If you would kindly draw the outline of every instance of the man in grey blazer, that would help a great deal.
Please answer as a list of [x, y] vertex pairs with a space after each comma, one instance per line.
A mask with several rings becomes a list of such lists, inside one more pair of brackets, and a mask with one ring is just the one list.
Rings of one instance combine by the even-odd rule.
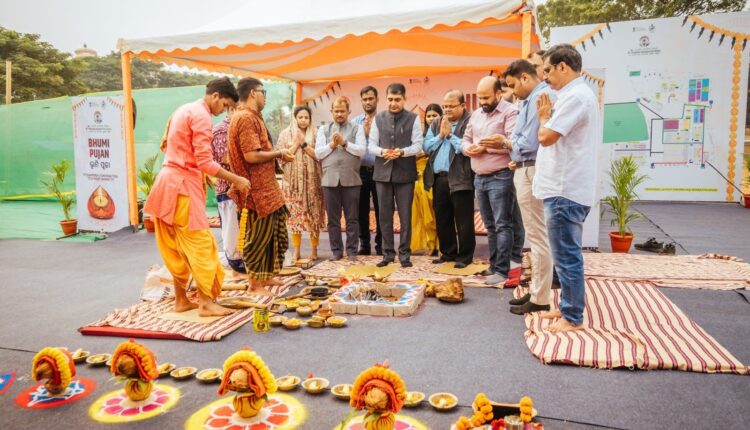
[[370, 144], [368, 150], [373, 151], [376, 157], [373, 177], [376, 183], [380, 209], [378, 221], [382, 231], [384, 259], [376, 265], [382, 268], [395, 260], [393, 219], [394, 209], [394, 199], [399, 216], [401, 228], [400, 232], [399, 259], [402, 267], [411, 267], [410, 256], [412, 203], [414, 195], [414, 186], [417, 179], [416, 156], [421, 151], [423, 139], [420, 116], [404, 109], [406, 101], [406, 93], [404, 85], [399, 83], [392, 83], [387, 87], [386, 94], [387, 111], [378, 113], [371, 127], [369, 136]]
[[333, 102], [331, 110], [334, 121], [319, 128], [316, 139], [315, 156], [321, 161], [323, 170], [322, 183], [328, 221], [327, 224], [330, 246], [333, 255], [331, 260], [336, 261], [343, 258], [344, 247], [341, 234], [341, 215], [343, 210], [346, 223], [346, 253], [350, 261], [357, 261], [359, 225], [358, 220], [360, 188], [362, 183], [359, 173], [361, 158], [366, 152], [365, 136], [362, 127], [349, 121], [350, 108], [348, 97], [337, 97]]

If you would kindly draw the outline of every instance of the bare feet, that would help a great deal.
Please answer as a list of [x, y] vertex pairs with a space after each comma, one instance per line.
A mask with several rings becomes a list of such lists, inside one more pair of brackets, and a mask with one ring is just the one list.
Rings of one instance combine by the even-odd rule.
[[224, 316], [232, 314], [234, 310], [226, 308], [210, 301], [205, 303], [201, 303], [199, 307], [199, 316], [203, 317], [218, 316]]
[[319, 256], [318, 258], [317, 248], [313, 248], [311, 252], [310, 259], [311, 261], [315, 261], [318, 260]]
[[547, 312], [543, 312], [541, 315], [541, 318], [546, 319], [553, 319], [562, 318], [562, 314], [560, 310], [559, 309], [555, 309]]
[[185, 312], [194, 309], [198, 308], [198, 304], [190, 301], [187, 296], [185, 286], [175, 282], [175, 306], [174, 311], [179, 313], [180, 312]]
[[248, 295], [265, 296], [273, 296], [275, 295], [261, 286], [256, 286], [258, 287], [252, 287], [247, 290]]
[[550, 333], [560, 333], [566, 331], [571, 331], [583, 329], [582, 325], [574, 325], [570, 322], [563, 318], [561, 318], [556, 321], [548, 326], [547, 329]]
[[195, 303], [188, 300], [184, 302], [178, 301], [180, 300], [176, 300], [175, 303], [174, 311], [179, 313], [188, 311], [199, 307], [199, 305]]
[[281, 286], [284, 284], [283, 283], [277, 280], [273, 279], [271, 279], [264, 281], [260, 281], [261, 285], [266, 286]]
[[297, 262], [301, 257], [300, 249], [298, 248], [296, 248], [293, 253], [292, 260], [292, 262]]

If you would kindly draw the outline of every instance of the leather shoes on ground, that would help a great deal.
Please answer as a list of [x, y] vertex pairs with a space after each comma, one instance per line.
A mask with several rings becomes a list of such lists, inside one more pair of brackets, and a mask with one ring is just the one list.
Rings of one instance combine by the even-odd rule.
[[412, 267], [413, 267], [413, 263], [411, 261], [407, 260], [406, 261], [402, 261], [400, 262], [401, 266], [405, 268]]
[[334, 255], [328, 260], [333, 261], [338, 261], [342, 259], [343, 257], [343, 255]]
[[393, 260], [385, 259], [382, 260], [375, 265], [378, 267], [384, 267], [388, 265], [393, 262]]
[[361, 248], [357, 253], [358, 255], [367, 256], [371, 255], [371, 250], [368, 248]]
[[522, 315], [527, 313], [545, 311], [550, 311], [550, 305], [539, 305], [529, 301], [524, 304], [519, 306], [514, 306], [510, 308], [510, 312], [517, 315]]
[[441, 258], [434, 259], [432, 260], [432, 264], [442, 264], [447, 262], [454, 261], [446, 258], [440, 257]]
[[519, 306], [524, 304], [530, 301], [531, 295], [528, 293], [523, 296], [519, 298], [513, 299], [509, 301], [509, 304], [513, 306]]
[[454, 268], [458, 269], [462, 269], [467, 267], [467, 264], [461, 262], [457, 262], [454, 264]]

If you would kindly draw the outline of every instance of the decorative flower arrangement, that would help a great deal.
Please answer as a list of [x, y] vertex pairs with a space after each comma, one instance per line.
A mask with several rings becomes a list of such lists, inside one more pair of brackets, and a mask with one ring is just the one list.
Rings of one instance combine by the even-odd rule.
[[248, 210], [247, 208], [243, 208], [241, 212], [239, 223], [238, 240], [237, 245], [237, 249], [241, 254], [244, 250], [244, 245], [247, 226]]
[[[474, 413], [471, 418], [461, 416], [455, 424], [456, 430], [467, 430], [478, 427], [489, 422], [493, 430], [504, 430], [506, 426], [504, 419], [493, 420], [494, 416], [491, 402], [484, 393], [478, 393], [472, 405]], [[531, 397], [525, 396], [519, 401], [520, 417], [524, 423], [529, 423], [532, 419], [533, 403]]]
[[128, 341], [121, 343], [116, 349], [113, 355], [110, 371], [116, 377], [124, 378], [125, 382], [125, 391], [128, 397], [134, 401], [146, 400], [153, 390], [153, 381], [157, 379], [159, 375], [157, 368], [156, 358], [153, 352], [143, 345], [135, 342], [133, 338]]
[[32, 376], [35, 381], [46, 379], [45, 387], [49, 393], [54, 395], [62, 393], [67, 388], [76, 372], [74, 363], [72, 357], [68, 351], [60, 348], [50, 347], [45, 347], [36, 354], [32, 361]]
[[367, 410], [363, 423], [366, 430], [389, 430], [395, 427], [395, 414], [401, 410], [406, 398], [406, 389], [405, 384], [399, 374], [389, 368], [388, 362], [381, 364], [377, 364], [360, 373], [353, 384], [350, 401], [350, 405], [356, 410]]
[[233, 402], [235, 411], [244, 418], [256, 416], [268, 398], [268, 394], [276, 393], [277, 389], [275, 377], [258, 354], [248, 348], [244, 348], [229, 357], [224, 363], [223, 367], [224, 373], [221, 384], [218, 390], [218, 395], [223, 395], [232, 390], [237, 393]]

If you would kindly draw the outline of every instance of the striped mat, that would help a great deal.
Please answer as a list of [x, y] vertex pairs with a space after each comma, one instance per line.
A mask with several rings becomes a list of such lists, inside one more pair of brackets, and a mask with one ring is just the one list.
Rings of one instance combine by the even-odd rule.
[[[219, 340], [252, 320], [253, 314], [253, 308], [241, 310], [208, 324], [183, 321], [172, 321], [159, 318], [162, 314], [173, 311], [174, 298], [163, 298], [156, 301], [144, 301], [125, 309], [115, 309], [99, 320], [78, 330], [83, 334], [99, 335], [104, 334], [102, 330], [96, 330], [104, 327], [118, 329], [122, 336], [175, 338], [202, 342]], [[270, 304], [274, 298], [282, 295], [301, 280], [301, 276], [277, 277], [285, 284], [268, 288], [275, 296], [251, 296], [258, 304]], [[224, 291], [221, 297], [245, 296], [245, 291]], [[111, 330], [108, 335], [113, 335], [117, 330]]]
[[729, 290], [741, 288], [750, 289], [750, 264], [738, 259], [714, 254], [708, 254], [699, 256], [689, 255], [672, 256], [629, 254], [599, 253], [584, 253], [584, 269], [586, 276], [632, 280], [647, 280], [660, 287], [672, 287], [702, 289]]
[[[485, 236], [487, 235], [487, 231], [482, 220], [479, 212], [475, 210], [474, 218], [475, 235]], [[215, 228], [220, 228], [221, 226], [220, 220], [218, 216], [212, 216], [208, 218], [210, 227]], [[375, 233], [377, 223], [374, 211], [370, 211], [370, 224], [371, 232]], [[394, 233], [400, 233], [400, 221], [397, 213], [394, 213]], [[345, 220], [342, 216], [341, 222], [342, 226], [342, 231], [345, 231], [345, 227], [346, 225]], [[324, 227], [323, 232], [328, 230]]]
[[[652, 284], [647, 282], [604, 279], [587, 279], [586, 290], [586, 308], [583, 325], [585, 329], [552, 334], [544, 329], [552, 321], [541, 319], [539, 312], [526, 316], [525, 340], [531, 352], [545, 364], [553, 363], [568, 364], [605, 369], [621, 368], [656, 369], [667, 369], [707, 373], [721, 373], [750, 374], [750, 369], [742, 364], [713, 338], [687, 316]], [[520, 287], [515, 290], [516, 298], [526, 293], [525, 289]], [[556, 308], [559, 301], [559, 290], [554, 290], [554, 302]]]

